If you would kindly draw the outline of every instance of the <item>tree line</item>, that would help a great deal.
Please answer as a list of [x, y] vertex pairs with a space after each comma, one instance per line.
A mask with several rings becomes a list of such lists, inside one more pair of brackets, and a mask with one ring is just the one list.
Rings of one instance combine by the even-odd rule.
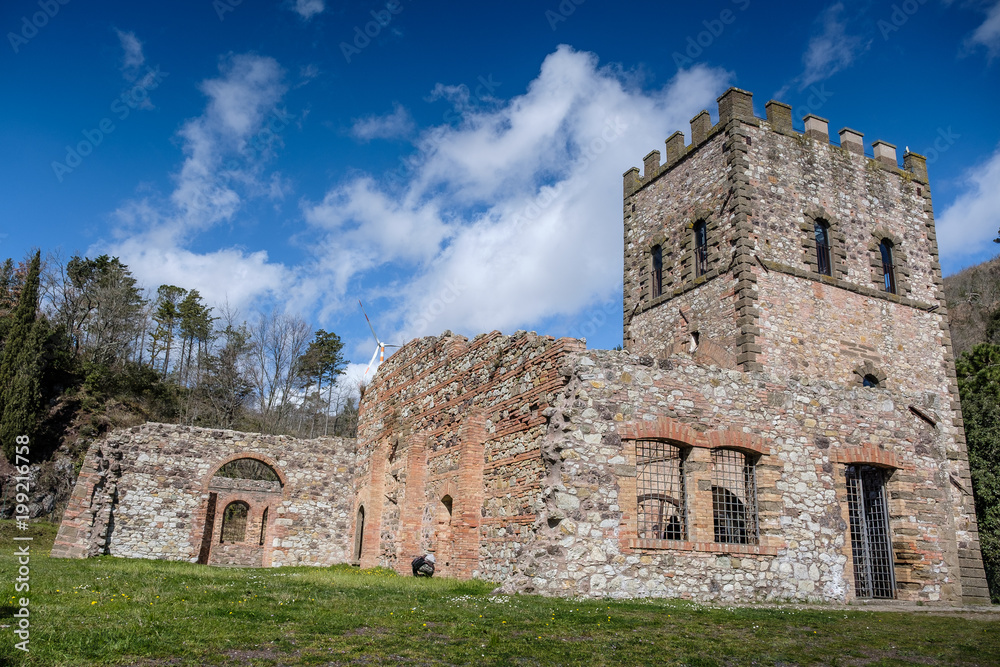
[[354, 436], [358, 409], [350, 389], [336, 382], [346, 365], [339, 336], [321, 329], [315, 332], [304, 319], [275, 309], [246, 321], [228, 304], [213, 309], [196, 289], [161, 284], [155, 291], [143, 291], [127, 265], [115, 257], [72, 257], [67, 261], [37, 252], [19, 264], [8, 258], [0, 267], [0, 441], [9, 459], [17, 435], [35, 436], [44, 431], [50, 441], [73, 420], [64, 413], [111, 411], [112, 406], [119, 421], [136, 423], [149, 420], [307, 437], [325, 435]]

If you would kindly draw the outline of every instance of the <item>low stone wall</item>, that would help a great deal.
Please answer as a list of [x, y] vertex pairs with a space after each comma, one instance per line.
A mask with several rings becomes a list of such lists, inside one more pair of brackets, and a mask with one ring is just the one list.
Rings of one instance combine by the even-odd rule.
[[[355, 440], [335, 438], [309, 440], [162, 424], [151, 423], [112, 433], [89, 449], [51, 554], [56, 557], [86, 557], [101, 554], [129, 557], [272, 566], [287, 565], [328, 565], [349, 560], [349, 536], [352, 517]], [[281, 483], [212, 477], [226, 462], [251, 457], [271, 466]], [[221, 518], [228, 503], [240, 501], [250, 505], [244, 540], [237, 544], [223, 544], [221, 538]]]

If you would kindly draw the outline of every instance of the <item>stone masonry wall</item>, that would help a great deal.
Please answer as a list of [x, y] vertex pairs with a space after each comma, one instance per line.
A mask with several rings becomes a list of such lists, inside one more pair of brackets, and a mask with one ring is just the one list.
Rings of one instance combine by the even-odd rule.
[[[336, 437], [311, 440], [162, 424], [151, 423], [111, 433], [89, 449], [51, 554], [57, 557], [85, 557], [105, 553], [117, 556], [205, 562], [238, 565], [326, 565], [348, 561], [353, 488], [355, 441]], [[281, 484], [213, 477], [223, 464], [241, 458], [254, 458], [269, 465], [281, 478]], [[228, 503], [239, 500], [251, 506], [243, 544], [221, 543], [221, 517]], [[267, 513], [263, 546], [259, 543], [265, 509]]]
[[[566, 354], [584, 347], [579, 341], [519, 332], [509, 337], [493, 331], [470, 340], [450, 334], [411, 341], [383, 364], [364, 395], [359, 415], [358, 499], [353, 516], [364, 514], [360, 554], [353, 554], [361, 566], [384, 565], [407, 573], [411, 558], [426, 552], [435, 553], [439, 574], [502, 581], [508, 574], [536, 518], [544, 466], [537, 445], [547, 426], [543, 413], [565, 382], [558, 370]], [[360, 530], [355, 522], [355, 540]]]
[[[553, 405], [541, 455], [549, 462], [535, 540], [525, 547], [510, 590], [596, 597], [660, 596], [722, 601], [797, 600], [850, 601], [854, 595], [845, 477], [847, 463], [869, 463], [893, 470], [887, 485], [898, 598], [917, 601], [961, 601], [962, 589], [950, 495], [960, 492], [950, 480], [946, 465], [956, 429], [946, 418], [934, 426], [912, 409], [931, 414], [941, 408], [939, 396], [841, 385], [829, 381], [780, 379], [702, 366], [681, 355], [659, 361], [622, 352], [588, 351], [567, 359], [568, 386]], [[681, 444], [686, 450], [689, 535], [685, 542], [637, 539], [635, 438], [658, 438]], [[709, 451], [717, 447], [733, 447], [759, 456], [756, 467], [760, 521], [760, 545], [714, 544]]]

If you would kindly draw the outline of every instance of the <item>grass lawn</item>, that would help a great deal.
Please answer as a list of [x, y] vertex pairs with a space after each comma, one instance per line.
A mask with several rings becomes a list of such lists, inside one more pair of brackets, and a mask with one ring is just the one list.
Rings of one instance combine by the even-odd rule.
[[0, 521], [0, 591], [0, 665], [156, 665], [504, 665], [910, 665], [915, 664], [1000, 665], [1000, 616], [969, 618], [941, 615], [802, 609], [792, 605], [772, 609], [705, 606], [676, 601], [582, 601], [526, 596], [490, 596], [493, 584], [440, 579], [414, 580], [378, 570], [361, 572], [348, 568], [221, 569], [182, 563], [117, 559], [59, 560], [47, 558], [57, 528], [50, 524], [32, 524], [31, 534], [30, 653], [14, 649], [15, 602], [14, 581], [17, 569], [13, 523]]

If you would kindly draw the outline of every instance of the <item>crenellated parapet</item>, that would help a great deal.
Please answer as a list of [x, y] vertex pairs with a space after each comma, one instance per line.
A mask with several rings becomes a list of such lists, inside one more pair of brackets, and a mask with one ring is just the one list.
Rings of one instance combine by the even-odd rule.
[[[765, 104], [766, 118], [758, 118], [753, 114], [752, 93], [731, 86], [718, 100], [718, 121], [713, 124], [708, 110], [703, 110], [690, 120], [690, 144], [686, 144], [684, 134], [678, 130], [665, 141], [665, 160], [662, 164], [660, 150], [653, 150], [644, 158], [642, 174], [636, 166], [624, 172], [624, 196], [628, 197], [677, 165], [735, 120], [755, 126], [766, 123], [770, 130], [783, 135], [807, 138], [836, 147], [830, 142], [829, 121], [811, 113], [803, 117], [804, 132], [793, 129], [792, 106], [772, 99]], [[896, 146], [880, 139], [871, 144], [873, 157], [868, 158], [873, 165], [898, 173], [907, 172], [909, 178], [927, 185], [926, 157], [907, 151], [903, 154], [903, 167], [899, 167]], [[839, 131], [839, 148], [854, 154], [864, 156], [863, 134], [847, 127]]]

